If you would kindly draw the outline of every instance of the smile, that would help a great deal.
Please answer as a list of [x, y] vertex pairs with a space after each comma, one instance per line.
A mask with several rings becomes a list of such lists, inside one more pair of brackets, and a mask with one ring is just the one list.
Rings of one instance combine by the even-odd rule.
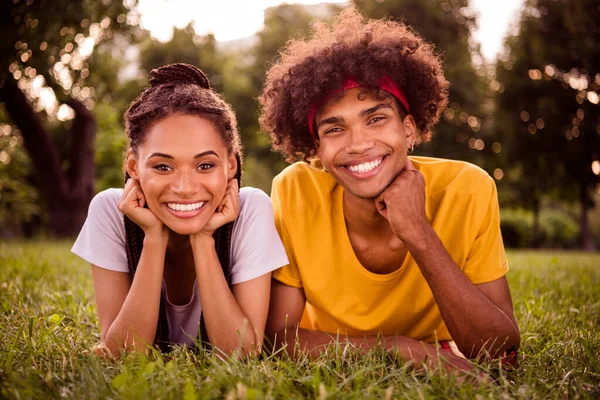
[[167, 207], [174, 211], [186, 212], [195, 211], [201, 208], [204, 204], [204, 202], [198, 202], [196, 203], [187, 204], [173, 203], [166, 203]]
[[355, 173], [366, 173], [371, 171], [380, 165], [383, 159], [383, 157], [382, 157], [375, 160], [355, 165], [347, 165], [346, 168], [352, 172]]

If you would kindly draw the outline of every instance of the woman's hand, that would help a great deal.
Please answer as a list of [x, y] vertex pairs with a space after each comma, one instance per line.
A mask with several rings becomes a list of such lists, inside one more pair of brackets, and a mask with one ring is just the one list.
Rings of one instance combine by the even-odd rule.
[[125, 185], [123, 195], [118, 204], [118, 209], [140, 227], [146, 235], [164, 233], [166, 230], [161, 220], [160, 221], [149, 208], [145, 208], [146, 201], [145, 196], [137, 179], [130, 178]]
[[224, 225], [235, 220], [239, 214], [240, 209], [239, 200], [239, 188], [236, 178], [229, 180], [229, 181], [223, 198], [217, 209], [208, 221], [204, 227], [199, 233], [212, 237], [213, 233], [219, 228]]

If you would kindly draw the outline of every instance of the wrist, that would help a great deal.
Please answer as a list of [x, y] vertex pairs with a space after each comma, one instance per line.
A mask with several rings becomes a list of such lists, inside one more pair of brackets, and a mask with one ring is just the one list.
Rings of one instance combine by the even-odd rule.
[[422, 363], [427, 359], [425, 347], [427, 344], [414, 339], [402, 336], [396, 336], [394, 337], [387, 337], [385, 343], [386, 349], [392, 352], [402, 360], [406, 362], [412, 361], [417, 365]]
[[415, 255], [428, 250], [430, 248], [432, 241], [436, 239], [437, 235], [433, 228], [428, 221], [425, 220], [415, 228], [410, 236], [404, 240], [403, 240], [411, 254]]
[[215, 249], [215, 242], [214, 238], [210, 235], [205, 233], [200, 232], [196, 234], [190, 235], [190, 239], [192, 247], [194, 251], [198, 250], [200, 251], [204, 251], [208, 249]]
[[164, 247], [166, 249], [168, 242], [168, 235], [165, 234], [165, 232], [157, 231], [152, 231], [145, 233], [143, 242], [144, 246], [157, 246], [160, 248]]

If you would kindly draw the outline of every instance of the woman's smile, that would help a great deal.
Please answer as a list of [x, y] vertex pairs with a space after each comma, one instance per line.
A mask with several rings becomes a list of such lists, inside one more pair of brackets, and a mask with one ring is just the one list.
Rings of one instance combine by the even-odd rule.
[[190, 203], [174, 203], [176, 202], [163, 203], [171, 214], [179, 218], [192, 218], [197, 216], [202, 213], [205, 208], [204, 206], [207, 202], [201, 201], [200, 202]]

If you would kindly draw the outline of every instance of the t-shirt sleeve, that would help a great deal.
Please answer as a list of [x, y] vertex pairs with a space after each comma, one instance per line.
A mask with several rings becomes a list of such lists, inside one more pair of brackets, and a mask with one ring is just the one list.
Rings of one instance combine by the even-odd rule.
[[505, 250], [502, 239], [500, 227], [499, 207], [496, 187], [492, 178], [487, 176], [477, 199], [478, 204], [475, 208], [474, 223], [479, 223], [477, 234], [468, 254], [463, 271], [468, 278], [475, 284], [489, 282], [497, 279], [505, 275], [508, 270], [508, 265]]
[[119, 212], [117, 207], [122, 191], [117, 189], [109, 189], [97, 194], [90, 203], [87, 218], [71, 250], [75, 254], [92, 264], [105, 269], [121, 272], [129, 272], [125, 245], [125, 232], [123, 214]]
[[280, 185], [280, 179], [276, 178], [273, 182], [271, 195], [271, 199], [273, 206], [275, 225], [288, 255], [289, 263], [273, 273], [273, 278], [289, 286], [299, 288], [303, 287], [302, 281], [296, 260], [292, 241], [288, 229], [289, 229], [285, 222], [284, 214], [285, 212], [282, 208], [282, 201], [286, 194], [281, 193], [282, 189]]
[[236, 284], [256, 278], [272, 271], [288, 263], [288, 259], [282, 243], [274, 224], [272, 204], [268, 196], [260, 190], [251, 188], [243, 188], [240, 194], [241, 209], [232, 234], [232, 254], [231, 283]]

